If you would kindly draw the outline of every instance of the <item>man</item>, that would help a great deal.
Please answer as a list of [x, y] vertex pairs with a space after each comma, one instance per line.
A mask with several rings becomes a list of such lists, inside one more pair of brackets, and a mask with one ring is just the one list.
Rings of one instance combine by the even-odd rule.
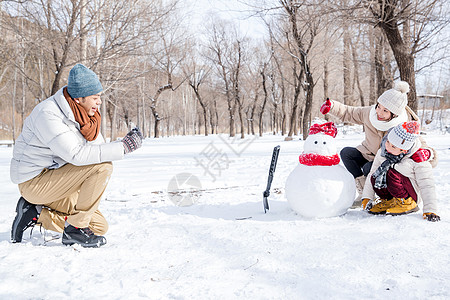
[[99, 110], [103, 88], [96, 74], [82, 64], [77, 64], [70, 70], [67, 86], [62, 88], [54, 95], [37, 105], [25, 120], [22, 132], [16, 141], [10, 167], [11, 180], [18, 185], [22, 197], [18, 201], [11, 234], [12, 242], [21, 242], [23, 233], [28, 228], [40, 223], [46, 229], [63, 233], [62, 243], [66, 245], [79, 244], [84, 247], [98, 247], [105, 244], [106, 240], [102, 235], [106, 233], [108, 226], [105, 219], [98, 209], [99, 204], [113, 169], [111, 161], [122, 159], [124, 155], [141, 147], [143, 137], [138, 128], [133, 129], [119, 142], [105, 143], [100, 131], [101, 118]]

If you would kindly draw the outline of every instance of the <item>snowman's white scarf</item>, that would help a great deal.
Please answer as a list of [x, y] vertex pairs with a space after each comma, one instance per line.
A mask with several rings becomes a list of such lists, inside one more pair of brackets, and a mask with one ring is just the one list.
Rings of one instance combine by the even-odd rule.
[[402, 123], [408, 121], [408, 118], [405, 110], [398, 116], [389, 121], [381, 121], [377, 119], [376, 109], [374, 104], [371, 108], [369, 115], [369, 119], [371, 124], [378, 130], [382, 131], [386, 131], [393, 127], [397, 126], [397, 125]]
[[339, 164], [340, 160], [339, 156], [337, 155], [338, 154], [326, 156], [328, 155], [322, 155], [315, 153], [304, 153], [299, 156], [299, 160], [300, 164], [311, 166], [330, 166]]

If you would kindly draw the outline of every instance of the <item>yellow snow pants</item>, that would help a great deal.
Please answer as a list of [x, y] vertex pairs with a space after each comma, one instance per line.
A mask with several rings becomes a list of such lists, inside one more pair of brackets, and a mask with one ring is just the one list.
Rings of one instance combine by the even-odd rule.
[[110, 178], [113, 168], [111, 161], [105, 163], [82, 166], [75, 166], [71, 164], [67, 164], [57, 169], [45, 169], [37, 176], [30, 180], [23, 183], [19, 184], [19, 189], [22, 196], [29, 202], [38, 205], [44, 205], [38, 221], [46, 229], [58, 232], [63, 232], [66, 219], [69, 224], [81, 228], [89, 227], [96, 235], [102, 235], [108, 231], [108, 223], [98, 209], [99, 204]]

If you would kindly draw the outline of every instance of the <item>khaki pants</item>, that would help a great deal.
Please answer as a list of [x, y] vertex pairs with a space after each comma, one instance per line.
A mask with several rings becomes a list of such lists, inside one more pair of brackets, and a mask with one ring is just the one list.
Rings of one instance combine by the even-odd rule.
[[76, 227], [82, 228], [89, 227], [95, 234], [101, 235], [107, 232], [108, 225], [104, 217], [98, 209], [101, 198], [105, 190], [113, 169], [112, 163], [109, 162], [105, 163], [83, 166], [76, 166], [67, 164], [60, 168], [51, 170], [45, 169], [37, 176], [26, 182], [19, 184], [19, 189], [22, 196], [29, 202], [35, 204], [44, 206], [38, 220], [44, 228], [59, 232], [63, 232], [66, 218], [68, 223]]

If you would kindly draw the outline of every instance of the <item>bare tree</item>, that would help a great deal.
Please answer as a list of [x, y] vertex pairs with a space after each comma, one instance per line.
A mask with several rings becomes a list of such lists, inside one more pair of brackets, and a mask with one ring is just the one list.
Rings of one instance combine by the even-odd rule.
[[351, 42], [350, 45], [354, 70], [354, 85], [355, 83], [358, 91], [359, 105], [361, 106], [365, 106], [364, 94], [361, 83], [360, 72], [360, 67], [359, 60], [357, 52], [357, 47], [360, 43], [360, 35], [361, 31], [360, 30], [358, 35], [357, 35], [355, 40], [350, 39]]
[[245, 137], [244, 129], [245, 125], [243, 118], [244, 99], [242, 98], [241, 91], [241, 83], [242, 71], [243, 67], [242, 66], [244, 59], [244, 50], [242, 46], [242, 41], [238, 39], [233, 43], [233, 47], [235, 55], [230, 56], [229, 61], [231, 62], [230, 75], [230, 79], [232, 86], [232, 94], [237, 107], [239, 117], [240, 125], [241, 138]]
[[[313, 92], [315, 84], [312, 74], [308, 54], [313, 45], [314, 39], [318, 33], [319, 18], [311, 13], [308, 6], [303, 6], [295, 1], [289, 0], [279, 0], [287, 15], [291, 28], [290, 33], [293, 39], [290, 54], [302, 70], [296, 75], [296, 78], [304, 91], [305, 91], [306, 98], [303, 113], [302, 123], [303, 139], [307, 137], [313, 98]], [[288, 135], [292, 137], [293, 131], [296, 112], [297, 104], [295, 101], [291, 122], [291, 127]], [[298, 86], [297, 84], [296, 91], [297, 99], [294, 100], [297, 101], [299, 92]], [[303, 75], [305, 79], [303, 82]]]
[[210, 70], [211, 69], [198, 68], [195, 62], [192, 62], [188, 71], [185, 71], [186, 76], [188, 79], [188, 84], [192, 89], [201, 107], [203, 112], [204, 132], [205, 136], [208, 136], [208, 110], [206, 102], [203, 98], [200, 93], [200, 86], [204, 83], [207, 76]]
[[449, 20], [441, 15], [445, 6], [445, 1], [431, 0], [380, 0], [376, 1], [364, 1], [374, 18], [375, 24], [381, 28], [385, 34], [391, 48], [397, 64], [401, 79], [409, 83], [410, 87], [410, 91], [408, 94], [409, 106], [415, 111], [417, 111], [417, 101], [415, 77], [415, 57], [417, 53], [430, 46], [431, 39], [447, 25]]
[[353, 93], [351, 86], [351, 46], [350, 29], [345, 20], [344, 19], [343, 30], [343, 82], [344, 94], [343, 96], [344, 104], [349, 105], [351, 104], [350, 100]]
[[224, 87], [224, 93], [226, 97], [229, 117], [229, 133], [230, 137], [235, 137], [235, 115], [237, 103], [232, 90], [233, 88], [231, 69], [232, 69], [229, 65], [228, 58], [232, 52], [230, 44], [231, 44], [230, 40], [225, 29], [226, 28], [224, 23], [220, 23], [219, 25], [213, 25], [210, 34], [208, 46], [207, 46], [210, 52], [209, 59], [216, 67], [217, 74], [223, 83]]
[[158, 43], [154, 43], [151, 57], [154, 66], [158, 71], [158, 72], [163, 74], [166, 80], [162, 85], [162, 81], [156, 80], [160, 82], [158, 87], [154, 95], [149, 97], [151, 110], [154, 118], [154, 137], [157, 138], [160, 136], [160, 124], [162, 117], [158, 111], [158, 106], [159, 98], [164, 91], [170, 90], [174, 91], [183, 83], [186, 78], [181, 79], [178, 85], [175, 86], [173, 81], [175, 72], [176, 72], [185, 58], [186, 52], [185, 53], [186, 48], [185, 31], [180, 27], [181, 23], [174, 20], [172, 20], [172, 24], [171, 31], [167, 31], [167, 25], [165, 24], [158, 28], [158, 34], [159, 36]]
[[[287, 101], [286, 96], [286, 84], [287, 80], [284, 76], [284, 72], [283, 68], [282, 59], [278, 56], [282, 55], [283, 50], [277, 48], [273, 32], [269, 26], [270, 53], [272, 53], [271, 58], [271, 68], [273, 92], [273, 102], [276, 103], [281, 102], [281, 134], [284, 136], [287, 130], [287, 125], [288, 115], [286, 109], [286, 105]], [[279, 93], [277, 93], [274, 91], [280, 89]], [[275, 97], [275, 92], [277, 95]]]
[[264, 63], [262, 69], [260, 73], [262, 78], [263, 100], [262, 104], [260, 108], [259, 117], [259, 135], [262, 136], [263, 132], [263, 116], [265, 108], [266, 105], [269, 97], [269, 94], [267, 88], [267, 84], [266, 73], [267, 63]]

